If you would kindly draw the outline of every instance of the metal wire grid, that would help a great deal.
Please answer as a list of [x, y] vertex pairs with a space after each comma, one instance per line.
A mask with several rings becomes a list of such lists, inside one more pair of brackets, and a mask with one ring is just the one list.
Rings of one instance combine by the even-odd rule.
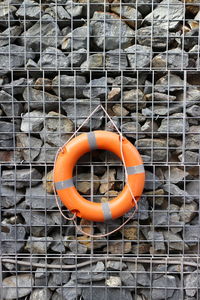
[[[2, 70], [3, 81], [2, 89], [12, 96], [10, 111], [5, 109], [6, 100], [1, 101], [2, 111], [1, 120], [12, 124], [12, 130], [1, 133], [8, 136], [9, 146], [1, 146], [0, 156], [1, 164], [1, 236], [0, 243], [2, 255], [1, 287], [0, 300], [5, 298], [5, 291], [11, 294], [10, 283], [3, 281], [6, 277], [13, 276], [13, 290], [16, 299], [32, 294], [30, 299], [34, 299], [34, 291], [40, 289], [41, 297], [47, 299], [112, 299], [117, 296], [121, 299], [162, 299], [192, 299], [199, 299], [198, 279], [199, 231], [199, 189], [187, 193], [187, 184], [199, 184], [199, 116], [192, 116], [187, 112], [191, 104], [197, 105], [199, 100], [199, 43], [193, 52], [189, 64], [185, 65], [184, 42], [187, 37], [184, 29], [181, 36], [176, 36], [176, 41], [181, 49], [178, 67], [172, 67], [170, 62], [168, 43], [172, 33], [168, 30], [164, 36], [167, 46], [162, 52], [166, 52], [166, 64], [156, 68], [152, 65], [152, 58], [161, 52], [153, 48], [155, 39], [161, 36], [153, 36], [153, 25], [150, 34], [150, 43], [149, 64], [141, 68], [136, 64], [134, 68], [128, 64], [122, 72], [122, 53], [121, 42], [117, 48], [117, 62], [112, 70], [106, 64], [106, 17], [100, 20], [104, 26], [103, 45], [101, 50], [96, 50], [92, 44], [93, 38], [90, 29], [91, 11], [101, 4], [105, 13], [112, 4], [98, 3], [89, 5], [85, 2], [85, 19], [72, 19], [67, 23], [55, 15], [54, 26], [64, 27], [70, 25], [71, 31], [81, 24], [87, 24], [86, 47], [86, 61], [93, 55], [102, 53], [102, 65], [83, 72], [72, 63], [73, 55], [68, 66], [59, 65], [62, 54], [51, 50], [47, 52], [53, 62], [52, 66], [41, 65], [45, 39], [42, 33], [43, 24], [42, 13], [34, 20], [22, 18], [23, 27], [28, 30], [32, 22], [39, 22], [39, 33], [36, 37], [36, 49], [28, 49], [27, 45], [34, 36], [23, 38], [24, 47], [21, 66], [14, 67], [12, 63], [16, 58], [11, 41], [14, 36], [8, 35], [9, 42], [7, 54], [2, 50], [0, 54], [5, 56], [7, 67]], [[143, 156], [146, 170], [154, 175], [147, 176], [145, 193], [139, 203], [139, 211], [132, 222], [126, 225], [122, 231], [115, 235], [105, 239], [87, 239], [75, 231], [73, 225], [64, 221], [53, 204], [54, 196], [41, 189], [37, 189], [52, 168], [56, 150], [100, 101], [127, 137], [135, 144]], [[119, 192], [124, 184], [122, 164], [111, 155], [97, 151], [88, 155], [78, 163], [74, 174], [77, 187], [82, 183], [90, 185], [84, 195], [89, 199], [92, 194], [95, 201], [110, 199], [115, 193], [105, 195], [99, 192], [99, 178], [106, 172], [116, 170], [115, 178], [111, 180], [106, 176], [101, 183], [109, 184], [111, 191]], [[83, 131], [87, 132], [98, 128], [110, 128], [106, 117], [98, 111]], [[120, 220], [115, 221], [110, 224], [85, 224], [86, 231], [94, 228], [95, 233], [107, 231], [116, 227], [126, 216]], [[179, 168], [186, 174], [177, 184], [180, 190], [172, 191], [171, 179], [174, 168]], [[31, 123], [36, 117], [29, 114], [34, 110], [40, 110], [44, 133], [39, 129], [32, 132]], [[25, 118], [28, 122], [27, 143], [20, 145], [21, 121]], [[142, 129], [142, 125], [147, 121], [161, 125], [164, 118], [167, 126], [160, 132], [153, 126], [147, 132]], [[5, 205], [5, 199], [7, 195], [3, 189], [5, 184], [14, 188], [14, 193], [9, 197], [10, 203]], [[73, 122], [74, 126], [68, 133], [62, 126], [65, 115]], [[65, 95], [67, 88], [71, 95], [70, 112], [64, 109]], [[69, 85], [61, 81], [63, 75], [73, 76], [74, 80]], [[53, 119], [58, 121], [54, 133], [48, 126], [48, 121]], [[88, 105], [82, 112], [79, 108], [82, 103], [78, 99], [88, 99]], [[167, 96], [165, 100], [156, 98], [156, 93], [161, 89]], [[23, 111], [17, 115], [15, 107], [15, 102], [23, 104]], [[82, 269], [76, 264], [90, 260], [88, 269]], [[60, 35], [54, 33], [51, 37], [57, 48]], [[76, 54], [72, 37], [70, 49], [62, 52]], [[18, 170], [28, 170], [28, 175], [20, 180]], [[9, 13], [3, 21], [10, 28], [12, 21]], [[122, 20], [117, 18], [112, 21], [120, 24], [119, 41], [122, 40], [121, 33]], [[172, 131], [174, 118], [179, 124], [179, 132]], [[181, 20], [183, 28], [188, 27], [189, 17]], [[127, 128], [124, 124], [134, 120], [136, 127]], [[16, 260], [28, 262], [31, 266], [19, 266]], [[95, 98], [96, 88], [101, 89], [100, 100]], [[125, 97], [130, 90], [135, 90], [131, 100]], [[29, 55], [40, 64], [27, 63]], [[191, 161], [188, 151], [195, 153], [196, 161]], [[5, 171], [13, 170], [13, 175], [5, 179]], [[150, 11], [155, 8], [155, 3], [151, 1], [144, 6], [150, 6]], [[111, 98], [112, 89], [119, 89], [116, 97]], [[31, 141], [31, 136], [42, 140], [42, 144]], [[192, 220], [188, 222], [184, 219], [191, 210]], [[135, 54], [135, 63], [139, 60], [137, 55], [144, 54], [137, 51], [130, 54]], [[91, 177], [84, 179], [79, 174], [91, 173]], [[66, 3], [55, 1], [56, 9]], [[78, 76], [86, 77], [85, 83], [77, 80]], [[112, 266], [113, 258], [118, 259], [118, 266]], [[104, 78], [97, 86], [92, 80]], [[171, 103], [171, 95], [176, 96], [177, 103]], [[48, 265], [53, 263], [61, 267], [51, 269]], [[98, 264], [92, 265], [93, 260], [103, 258]], [[126, 3], [120, 3], [120, 16]], [[136, 30], [132, 45], [137, 41], [138, 34]], [[185, 13], [187, 4], [179, 2]], [[23, 296], [23, 288], [27, 287], [30, 291]], [[135, 17], [136, 26], [141, 22], [140, 17]], [[159, 79], [165, 76], [165, 80], [158, 87]], [[71, 2], [71, 9], [81, 4]], [[69, 264], [74, 264], [73, 269], [64, 269]], [[173, 75], [179, 76], [180, 80], [175, 83]], [[57, 96], [49, 100], [47, 93]], [[24, 78], [19, 88], [18, 78]], [[87, 88], [87, 98], [81, 92]], [[58, 112], [58, 115], [49, 115], [50, 111]], [[173, 265], [169, 262], [171, 258], [177, 260]], [[136, 80], [126, 81], [125, 76]], [[38, 89], [35, 98], [31, 93]], [[183, 113], [173, 117], [173, 112]], [[135, 265], [125, 261], [130, 258]], [[140, 98], [140, 90], [146, 95]], [[34, 264], [43, 263], [42, 268]], [[182, 217], [177, 220], [181, 209]], [[167, 19], [170, 28], [170, 15]], [[163, 115], [161, 108], [167, 110]], [[21, 44], [21, 35], [17, 40]], [[192, 197], [192, 206], [188, 205]], [[155, 261], [156, 256], [162, 261]], [[18, 2], [9, 4], [17, 6]], [[40, 1], [41, 6], [47, 4]], [[192, 129], [188, 130], [188, 123]], [[22, 185], [26, 188], [18, 189]], [[4, 259], [11, 259], [10, 263]], [[188, 260], [191, 264], [185, 265]], [[172, 5], [169, 1], [168, 8]], [[55, 279], [56, 273], [59, 278]]]

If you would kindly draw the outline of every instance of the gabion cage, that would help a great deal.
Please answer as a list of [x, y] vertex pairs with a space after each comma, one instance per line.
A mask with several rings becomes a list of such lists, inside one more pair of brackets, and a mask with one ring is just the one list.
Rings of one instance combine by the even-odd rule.
[[[0, 2], [0, 216], [1, 235], [0, 240], [0, 299], [43, 300], [112, 300], [117, 298], [121, 300], [200, 300], [199, 282], [200, 228], [199, 205], [200, 183], [199, 177], [200, 143], [200, 0], [103, 0], [6, 0]], [[139, 209], [132, 219], [118, 232], [104, 238], [91, 238], [76, 230], [72, 221], [66, 221], [61, 215], [56, 205], [52, 182], [55, 154], [99, 104], [103, 105], [121, 132], [136, 146], [143, 158], [146, 175], [145, 189], [138, 203]], [[108, 201], [120, 193], [125, 183], [125, 177], [122, 162], [110, 152], [95, 150], [83, 156], [78, 162], [74, 171], [75, 184], [79, 192], [89, 200], [103, 203]], [[129, 217], [129, 212], [121, 218], [105, 223], [98, 223], [77, 219], [85, 233], [103, 234], [116, 228]], [[79, 131], [86, 132], [100, 129], [115, 131], [113, 126], [100, 108]], [[60, 204], [67, 217], [71, 214]]]

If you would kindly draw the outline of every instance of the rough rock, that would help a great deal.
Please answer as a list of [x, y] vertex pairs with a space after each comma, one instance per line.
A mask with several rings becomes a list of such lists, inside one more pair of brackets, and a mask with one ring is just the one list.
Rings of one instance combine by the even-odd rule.
[[43, 185], [43, 189], [47, 191], [47, 193], [52, 194], [54, 193], [53, 184], [53, 170], [51, 170], [51, 171], [44, 175], [43, 179], [42, 177]]
[[150, 139], [138, 139], [135, 143], [136, 147], [138, 147], [139, 151], [143, 154], [149, 155], [152, 159], [154, 161], [166, 161], [167, 153], [165, 148], [166, 146], [166, 140], [162, 139], [152, 139], [148, 138]]
[[21, 131], [26, 133], [39, 132], [43, 127], [44, 126], [45, 114], [39, 111], [33, 110], [35, 111], [28, 112], [22, 116], [21, 129]]
[[197, 164], [200, 160], [200, 155], [198, 153], [190, 151], [186, 151], [178, 156], [179, 160], [185, 164]]
[[81, 68], [82, 71], [91, 70], [98, 68], [98, 69], [103, 67], [104, 59], [102, 53], [96, 53], [92, 55], [90, 55], [88, 59], [82, 63]]
[[14, 170], [16, 169], [7, 170], [3, 170], [2, 175], [2, 181], [3, 185], [12, 186], [16, 186], [17, 190], [18, 189], [32, 185], [33, 186], [37, 185], [40, 181], [42, 177], [41, 173], [36, 169], [31, 167], [27, 169], [20, 169]]
[[12, 188], [2, 185], [0, 189], [0, 196], [1, 206], [5, 208], [8, 208], [13, 206], [22, 200], [24, 196], [24, 192], [21, 190], [16, 190]]
[[52, 90], [52, 80], [48, 78], [40, 77], [38, 78], [37, 78], [34, 84], [34, 88], [40, 90], [42, 90], [43, 92], [43, 90], [48, 92]]
[[43, 163], [52, 163], [54, 162], [56, 153], [58, 149], [57, 146], [53, 146], [48, 143], [44, 143], [44, 145], [42, 147], [39, 155], [36, 159], [36, 161]]
[[53, 240], [53, 238], [47, 236], [45, 237], [38, 237], [30, 236], [27, 241], [25, 248], [31, 253], [40, 254], [46, 254], [47, 251]]
[[162, 93], [174, 92], [175, 91], [183, 90], [185, 82], [178, 76], [170, 73], [169, 75], [166, 75], [157, 80], [155, 85], [154, 87], [154, 91]]
[[123, 98], [122, 102], [124, 107], [131, 111], [133, 111], [137, 108], [136, 107], [139, 109], [143, 108], [147, 105], [146, 104], [145, 98], [143, 92], [139, 89], [130, 89], [132, 90], [125, 91], [123, 94]]
[[43, 188], [42, 184], [40, 185], [35, 186], [37, 187], [29, 187], [26, 189], [25, 200], [26, 205], [32, 208], [33, 209], [51, 209], [57, 206], [56, 204], [55, 197], [54, 195], [47, 194], [46, 192]]
[[49, 93], [45, 92], [42, 90], [35, 89], [31, 87], [26, 87], [23, 94], [23, 97], [26, 102], [29, 109], [42, 110], [49, 111], [58, 108], [58, 104], [60, 100], [60, 97]]
[[51, 294], [50, 290], [45, 288], [41, 289], [37, 288], [38, 289], [34, 289], [31, 294], [30, 296], [30, 300], [39, 300], [50, 299], [51, 295]]
[[[183, 20], [184, 16], [184, 4], [177, 0], [163, 0], [163, 1], [159, 3], [157, 7], [150, 13], [145, 17], [144, 22], [145, 22], [154, 26], [159, 26], [164, 28], [175, 29], [182, 20]], [[169, 19], [169, 15], [170, 17], [170, 21], [168, 21]]]
[[[64, 270], [63, 271], [62, 266], [61, 267], [60, 269], [53, 269], [53, 272], [51, 272], [50, 277], [48, 282], [48, 286], [53, 289], [56, 287], [67, 283], [70, 278], [70, 272], [68, 270]], [[57, 259], [59, 260], [53, 260], [53, 264], [57, 264], [61, 265], [62, 261], [63, 264], [64, 262], [63, 258], [62, 260]]]
[[191, 203], [194, 198], [194, 196], [188, 192], [181, 189], [176, 185], [171, 183], [170, 184], [166, 183], [168, 184], [164, 184], [162, 188], [168, 193], [173, 196], [173, 200], [176, 201], [181, 204], [184, 202], [187, 203]]
[[106, 69], [109, 70], [125, 70], [127, 68], [128, 64], [126, 54], [123, 50], [115, 49], [116, 50], [111, 50], [107, 52], [106, 53], [105, 59]]
[[16, 12], [16, 16], [23, 18], [30, 19], [32, 19], [31, 20], [35, 18], [38, 19], [40, 17], [41, 9], [41, 8], [38, 3], [32, 0], [24, 0], [24, 1]]
[[176, 96], [163, 94], [165, 93], [153, 92], [155, 93], [146, 94], [145, 97], [147, 101], [154, 101], [154, 103], [158, 102], [159, 104], [162, 100], [165, 104], [165, 102], [169, 103], [167, 102], [171, 102], [175, 100], [176, 100]]
[[164, 236], [166, 245], [169, 247], [169, 250], [182, 251], [183, 251], [184, 247], [186, 251], [187, 249], [186, 244], [184, 244], [184, 242], [180, 236], [180, 235], [176, 233], [176, 234], [173, 233], [169, 231], [165, 231], [163, 232]]
[[192, 202], [189, 204], [183, 204], [180, 208], [180, 220], [184, 222], [185, 223], [189, 223], [194, 217], [198, 212], [198, 206], [196, 202]]
[[109, 300], [113, 300], [117, 298], [118, 297], [120, 297], [120, 300], [131, 300], [133, 299], [131, 293], [128, 289], [124, 289], [112, 288], [113, 287], [105, 289], [105, 287], [97, 287], [97, 284], [94, 285], [96, 286], [92, 288], [88, 287], [83, 288], [83, 291], [82, 296], [84, 300], [86, 300], [90, 298], [91, 297], [96, 300], [103, 300], [107, 297]]
[[148, 132], [151, 136], [152, 132], [156, 132], [158, 128], [158, 126], [156, 122], [151, 120], [147, 121], [146, 121], [141, 128], [141, 132], [148, 134]]
[[[23, 224], [18, 224], [18, 226], [13, 226], [8, 224], [6, 225], [1, 223], [1, 246], [0, 253], [5, 254], [16, 254], [23, 249], [24, 245], [25, 234], [26, 234], [25, 228]], [[15, 241], [14, 243], [12, 242]]]
[[2, 90], [0, 92], [0, 105], [5, 114], [9, 117], [15, 116], [19, 116], [21, 114], [23, 107], [21, 103], [15, 98], [6, 92]]
[[167, 182], [170, 182], [175, 184], [182, 181], [186, 178], [189, 173], [185, 171], [184, 170], [177, 167], [172, 167], [168, 169], [164, 172], [164, 176]]
[[125, 285], [132, 285], [131, 284], [131, 281], [138, 284], [143, 286], [147, 286], [148, 287], [150, 283], [150, 280], [149, 275], [142, 264], [138, 263], [127, 262], [128, 271], [130, 272], [133, 277], [134, 280], [133, 281], [130, 277], [129, 280], [131, 279], [127, 284], [125, 279], [123, 280], [123, 276], [122, 275], [122, 279], [123, 281]]
[[4, 84], [2, 87], [3, 90], [7, 93], [11, 95], [16, 95], [23, 94], [24, 90], [25, 89], [27, 85], [32, 85], [33, 83], [33, 79], [31, 78], [26, 79], [28, 78], [21, 77], [20, 79], [14, 80], [13, 80], [9, 83]]
[[32, 161], [39, 155], [42, 144], [42, 142], [41, 140], [37, 138], [32, 136], [28, 136], [27, 134], [23, 133], [18, 133], [16, 136], [16, 145], [21, 156], [24, 161], [28, 161], [30, 162]]
[[[38, 20], [35, 24], [22, 34], [19, 40], [22, 45], [25, 45], [25, 43], [35, 51], [40, 51], [40, 47], [41, 47], [43, 51], [45, 48], [59, 46], [61, 42], [60, 38], [62, 35], [58, 26], [54, 20], [50, 15], [46, 14], [42, 16], [41, 20]], [[24, 56], [24, 50], [23, 52], [23, 58]], [[32, 58], [34, 57], [29, 57]]]
[[83, 284], [93, 281], [100, 281], [104, 279], [105, 279], [106, 274], [105, 273], [105, 267], [103, 262], [98, 262], [97, 264], [92, 266], [80, 268], [78, 274], [72, 273], [71, 278], [73, 280], [77, 280], [78, 283], [85, 283]]
[[41, 68], [45, 68], [52, 69], [50, 68], [63, 69], [68, 68], [70, 63], [69, 62], [68, 57], [60, 50], [56, 48], [52, 47], [47, 47], [42, 53], [40, 58], [38, 62], [38, 64]]
[[186, 135], [185, 148], [188, 150], [195, 150], [195, 152], [198, 148], [199, 150], [200, 142], [199, 138], [200, 136], [200, 126], [190, 126], [188, 133]]
[[158, 133], [159, 131], [161, 134], [165, 134], [169, 133], [170, 134], [181, 135], [183, 134], [183, 130], [186, 132], [190, 131], [189, 130], [189, 124], [187, 120], [184, 121], [184, 114], [182, 113], [174, 113], [176, 114], [172, 114], [170, 119], [167, 118], [162, 120], [161, 125], [158, 129]]
[[151, 61], [151, 48], [146, 46], [138, 45], [134, 45], [125, 49], [125, 51], [127, 54], [129, 64], [132, 70], [133, 69], [142, 69], [149, 66], [149, 65]]
[[121, 104], [116, 104], [112, 106], [112, 111], [114, 112], [115, 116], [120, 116], [118, 117], [123, 116], [127, 116], [129, 113], [129, 111], [124, 108]]
[[188, 194], [196, 200], [199, 200], [199, 191], [200, 193], [199, 181], [197, 180], [193, 180], [186, 185], [186, 190]]
[[184, 286], [185, 292], [187, 296], [192, 297], [196, 295], [199, 285], [199, 279], [198, 272], [196, 271], [193, 272], [184, 276]]
[[106, 253], [108, 252], [112, 254], [119, 254], [123, 252], [124, 253], [130, 253], [132, 248], [131, 246], [131, 242], [125, 242], [123, 243], [119, 241], [118, 241], [111, 243], [104, 249]]
[[2, 295], [4, 299], [17, 299], [19, 296], [19, 298], [24, 297], [30, 294], [32, 290], [32, 287], [34, 283], [34, 279], [32, 275], [28, 273], [26, 274], [18, 274], [16, 277], [15, 275], [4, 278], [2, 285], [3, 289], [2, 290], [3, 295]]
[[194, 105], [188, 108], [187, 109], [186, 111], [188, 115], [194, 117], [198, 117], [200, 114], [200, 106], [198, 105]]
[[107, 279], [106, 279], [105, 283], [107, 286], [114, 287], [121, 286], [121, 278], [116, 276], [111, 276]]
[[184, 230], [184, 239], [188, 246], [192, 246], [198, 243], [199, 243], [200, 235], [200, 233], [199, 226], [191, 225], [187, 224], [190, 226], [186, 226]]
[[[12, 5], [12, 3], [9, 4], [9, 5], [5, 2], [1, 2], [0, 7], [0, 25], [4, 27], [8, 26], [13, 23], [15, 23], [14, 16], [14, 12], [16, 11], [16, 7]], [[13, 4], [15, 4], [14, 2]]]
[[146, 170], [145, 173], [146, 178], [145, 183], [145, 189], [148, 190], [153, 190], [159, 188], [162, 184], [162, 183], [156, 174], [154, 174], [151, 172]]
[[116, 15], [112, 13], [97, 12], [97, 10], [94, 14], [90, 24], [91, 34], [93, 37], [94, 44], [98, 47], [102, 49], [103, 49], [105, 44], [105, 50], [112, 50], [121, 48], [123, 49], [131, 45], [131, 43], [134, 38], [134, 32], [122, 19], [119, 23], [120, 18]]
[[79, 98], [83, 95], [83, 91], [86, 84], [86, 81], [84, 77], [82, 76], [75, 76], [61, 75], [55, 77], [52, 82], [53, 89], [56, 94], [61, 96], [63, 99], [67, 99], [75, 96]]
[[85, 245], [81, 244], [76, 241], [71, 241], [73, 242], [70, 242], [68, 246], [71, 252], [75, 254], [85, 254], [87, 251], [87, 247]]
[[46, 115], [45, 120], [45, 126], [41, 132], [40, 131], [40, 135], [41, 139], [53, 146], [61, 146], [68, 140], [71, 135], [74, 128], [74, 125], [72, 121], [65, 116], [56, 112], [52, 111]]
[[82, 48], [85, 49], [87, 49], [88, 33], [88, 27], [86, 26], [81, 26], [83, 27], [78, 27], [68, 34], [64, 38], [62, 42], [61, 49], [67, 51], [71, 51], [71, 50], [73, 46], [73, 50], [78, 50]]
[[124, 263], [120, 261], [114, 261], [111, 260], [107, 261], [107, 262], [106, 266], [108, 270], [113, 270], [117, 271], [127, 269], [127, 265]]
[[85, 60], [86, 60], [87, 54], [87, 50], [83, 48], [81, 48], [76, 51], [74, 51], [70, 53], [69, 54], [67, 58], [69, 63], [69, 66], [76, 67], [80, 67], [82, 70], [82, 65]]
[[77, 298], [77, 297], [81, 295], [82, 291], [81, 287], [79, 287], [79, 285], [74, 280], [70, 280], [64, 285], [56, 290], [58, 295], [59, 295], [59, 298], [54, 300], [63, 300], [61, 299], [69, 300], [73, 300]]
[[[87, 173], [80, 173], [77, 175], [76, 182], [76, 186], [78, 191], [84, 194], [90, 194], [91, 188], [91, 174]], [[100, 182], [98, 176], [94, 175], [93, 176], [93, 192], [96, 192], [98, 190]]]
[[17, 26], [13, 26], [9, 27], [2, 32], [0, 34], [0, 47], [8, 45], [9, 43], [13, 43], [21, 33], [22, 31], [22, 26], [15, 25]]
[[148, 233], [148, 240], [151, 240], [151, 243], [152, 245], [150, 249], [150, 253], [153, 254], [161, 253], [165, 253], [165, 250], [164, 237], [162, 232], [150, 231]]
[[[19, 46], [14, 44], [10, 44], [3, 47], [0, 47], [0, 67], [1, 71], [0, 73], [7, 73], [7, 71], [6, 70], [15, 68], [23, 66], [25, 66], [25, 65], [29, 58], [34, 59], [35, 55], [35, 53], [31, 50], [33, 49], [26, 49], [28, 50], [26, 56], [24, 55], [25, 51], [25, 49], [23, 46]], [[10, 50], [11, 48], [11, 52]]]
[[101, 194], [104, 194], [110, 190], [114, 187], [115, 181], [116, 170], [114, 169], [109, 169], [109, 170], [105, 172], [103, 176], [101, 178], [100, 182], [100, 186], [99, 190]]
[[[167, 298], [172, 297], [173, 294], [175, 289], [177, 288], [176, 277], [171, 275], [163, 275], [163, 276], [157, 279], [153, 280], [153, 283], [152, 296], [154, 300], [158, 300], [162, 299], [165, 294], [166, 299]], [[170, 289], [166, 289], [165, 287], [170, 287]]]
[[166, 70], [164, 69], [173, 70], [179, 69], [178, 70], [186, 69], [188, 66], [188, 53], [179, 48], [174, 48], [161, 53], [155, 56], [152, 61], [152, 65], [153, 69]]
[[104, 98], [107, 94], [107, 90], [106, 85], [107, 87], [106, 77], [100, 77], [102, 78], [96, 79], [91, 80], [87, 86], [83, 91], [83, 95], [87, 98], [97, 98], [95, 97]]

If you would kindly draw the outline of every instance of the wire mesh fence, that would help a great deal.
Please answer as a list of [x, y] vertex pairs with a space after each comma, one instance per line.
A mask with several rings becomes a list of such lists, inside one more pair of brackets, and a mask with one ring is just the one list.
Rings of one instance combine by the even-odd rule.
[[[118, 298], [124, 300], [200, 299], [199, 285], [200, 275], [199, 269], [200, 241], [199, 197], [200, 191], [199, 169], [200, 153], [200, 66], [199, 1], [160, 0], [116, 1], [80, 0], [74, 1], [60, 0], [32, 1], [9, 0], [0, 2], [0, 213], [1, 234], [0, 243], [1, 260], [0, 275], [0, 299], [102, 300], [110, 300]], [[143, 158], [146, 174], [144, 193], [138, 203], [139, 209], [131, 221], [116, 233], [104, 238], [90, 238], [75, 230], [73, 222], [63, 219], [56, 205], [52, 183], [54, 159], [57, 151], [100, 103], [101, 103], [123, 134], [136, 146]], [[78, 162], [74, 170], [74, 181], [78, 191], [88, 200], [98, 202], [107, 202], [118, 195], [126, 183], [122, 162], [110, 152], [95, 150], [83, 156]], [[86, 233], [103, 234], [116, 228], [129, 217], [128, 213], [121, 218], [104, 223], [97, 223], [79, 219], [78, 222]], [[114, 131], [113, 126], [102, 110], [98, 110], [82, 128], [81, 133], [100, 129]], [[62, 206], [63, 213], [70, 216], [66, 208]]]

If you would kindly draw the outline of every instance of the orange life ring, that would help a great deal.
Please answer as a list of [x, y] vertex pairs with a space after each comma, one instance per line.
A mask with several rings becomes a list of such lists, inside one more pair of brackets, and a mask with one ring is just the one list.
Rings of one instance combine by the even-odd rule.
[[[85, 153], [95, 149], [102, 149], [110, 151], [116, 154], [121, 159], [120, 142], [120, 136], [116, 133], [105, 131], [92, 131], [94, 132], [84, 133], [72, 139], [63, 149], [58, 155], [54, 167], [54, 182], [57, 193], [63, 203], [71, 212], [76, 213], [77, 216], [88, 220], [101, 222], [120, 217], [134, 207], [135, 203], [132, 197], [127, 183], [121, 193], [115, 198], [108, 202], [104, 203], [97, 203], [89, 201], [82, 197], [74, 186], [73, 179], [73, 170], [78, 159]], [[138, 201], [143, 191], [145, 179], [145, 173], [142, 159], [136, 148], [124, 137], [122, 143], [124, 159], [128, 175], [128, 183], [136, 200]]]

